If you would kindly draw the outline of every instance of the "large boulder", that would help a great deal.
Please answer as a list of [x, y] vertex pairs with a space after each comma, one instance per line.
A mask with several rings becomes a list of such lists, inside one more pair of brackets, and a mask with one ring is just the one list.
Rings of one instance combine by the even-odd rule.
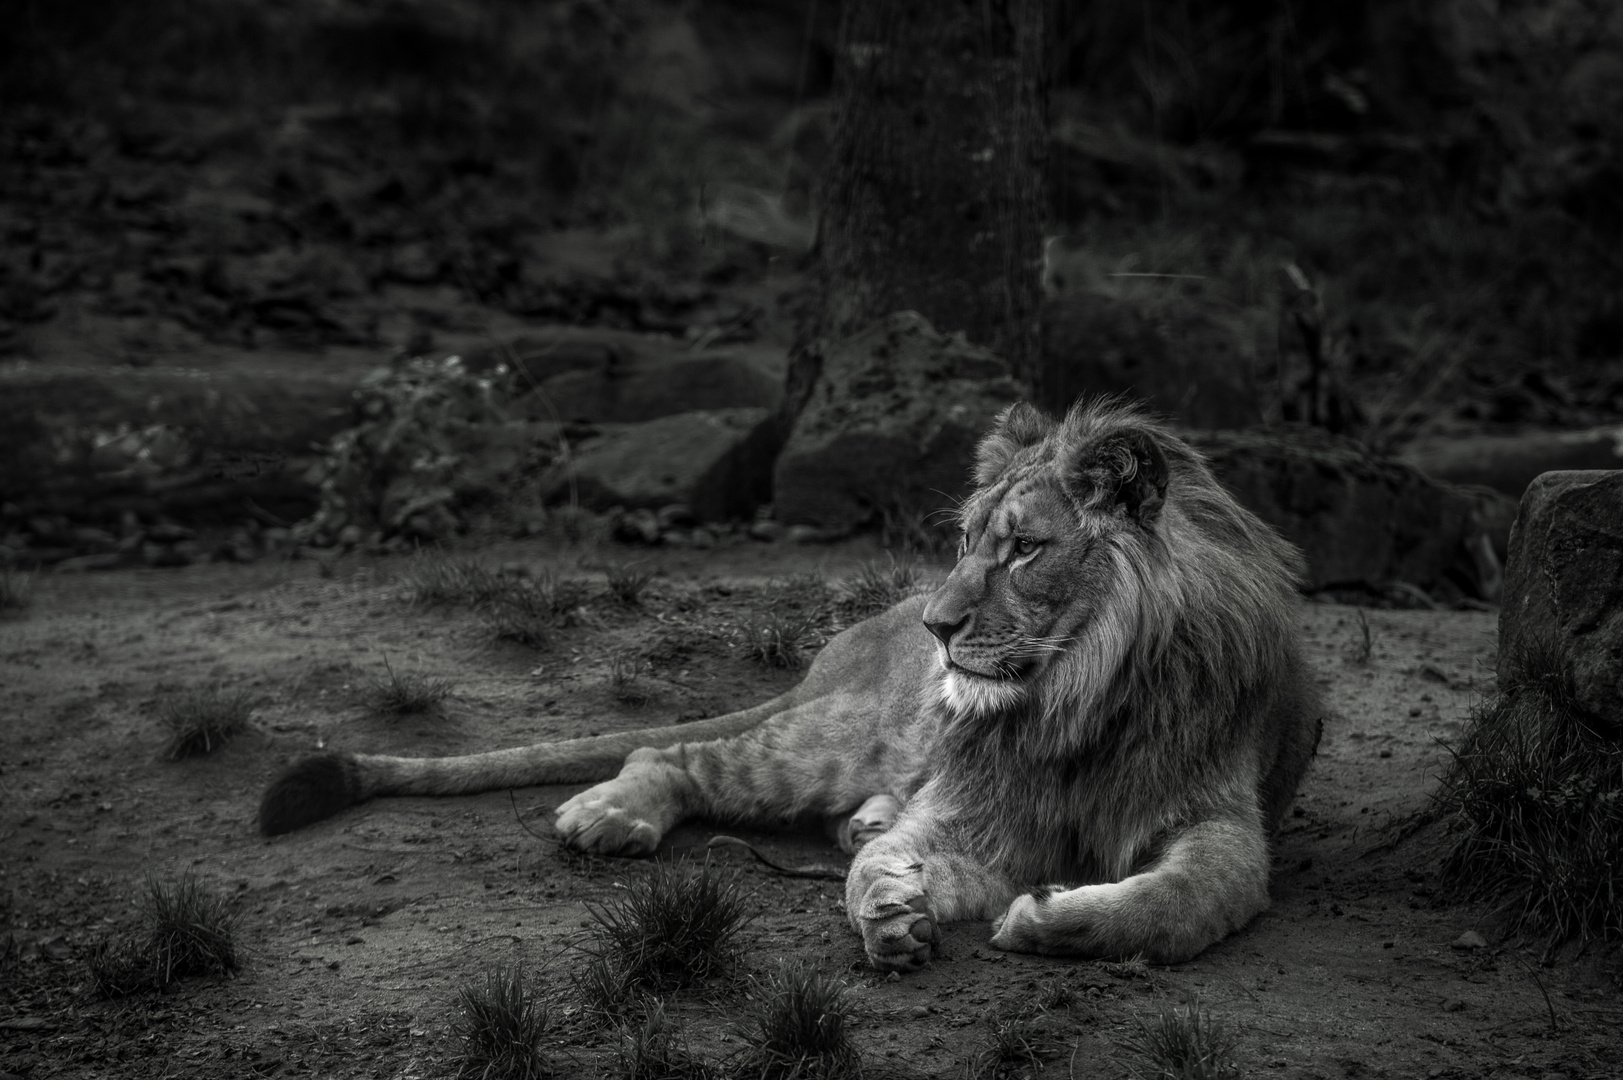
[[877, 515], [928, 500], [935, 506], [947, 506], [968, 490], [975, 444], [1004, 406], [1028, 396], [1002, 358], [957, 336], [942, 335], [916, 312], [897, 312], [850, 337], [822, 347], [820, 373], [777, 461], [772, 490], [778, 520], [836, 530], [862, 525]]
[[1210, 460], [1217, 475], [1240, 501], [1305, 551], [1310, 588], [1399, 583], [1490, 600], [1497, 598], [1499, 566], [1493, 534], [1502, 499], [1485, 490], [1460, 488], [1433, 480], [1410, 465], [1369, 453], [1359, 443], [1304, 426], [1286, 431], [1193, 432], [1189, 438]]
[[573, 498], [586, 508], [659, 508], [682, 503], [701, 521], [723, 521], [748, 516], [771, 497], [772, 452], [775, 428], [771, 411], [762, 407], [692, 411], [635, 424], [598, 426], [572, 443], [567, 457], [550, 466], [540, 483], [544, 501], [557, 504]]
[[1569, 675], [1578, 706], [1616, 728], [1623, 728], [1623, 470], [1547, 472], [1538, 477], [1527, 487], [1511, 537], [1500, 623], [1498, 675], [1502, 687], [1513, 685], [1519, 678], [1544, 674], [1554, 665]]

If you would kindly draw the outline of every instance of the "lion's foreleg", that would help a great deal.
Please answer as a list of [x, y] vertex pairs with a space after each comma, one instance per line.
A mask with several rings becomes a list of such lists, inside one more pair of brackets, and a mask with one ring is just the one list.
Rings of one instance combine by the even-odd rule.
[[1092, 956], [1141, 956], [1159, 963], [1174, 963], [1189, 959], [1241, 927], [1268, 906], [1268, 848], [1260, 821], [1237, 816], [1199, 822], [1181, 829], [1150, 868], [1116, 883], [1029, 893], [1016, 897], [994, 929], [993, 946], [1013, 951]]
[[846, 898], [848, 916], [855, 930], [861, 935], [870, 961], [882, 970], [911, 970], [927, 964], [939, 951], [939, 922], [989, 918], [1005, 908], [1017, 890], [1012, 880], [961, 854], [944, 829], [925, 815], [906, 812], [893, 829], [872, 839], [856, 856], [847, 877]]

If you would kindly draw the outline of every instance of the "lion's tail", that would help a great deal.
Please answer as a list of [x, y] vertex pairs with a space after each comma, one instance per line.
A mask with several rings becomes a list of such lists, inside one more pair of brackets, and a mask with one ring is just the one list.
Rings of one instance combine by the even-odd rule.
[[373, 797], [391, 795], [452, 795], [542, 784], [587, 782], [608, 779], [617, 773], [626, 756], [635, 749], [709, 740], [743, 733], [788, 706], [791, 693], [753, 708], [692, 723], [525, 746], [455, 757], [413, 758], [366, 754], [326, 753], [306, 757], [287, 768], [266, 790], [259, 806], [258, 823], [262, 835], [276, 835], [305, 827]]

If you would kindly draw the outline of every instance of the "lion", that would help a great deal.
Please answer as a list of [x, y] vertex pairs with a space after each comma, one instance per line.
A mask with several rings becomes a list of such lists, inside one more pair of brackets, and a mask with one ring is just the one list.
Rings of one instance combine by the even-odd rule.
[[647, 855], [676, 824], [691, 818], [768, 825], [823, 818], [852, 858], [846, 881], [846, 910], [872, 964], [883, 970], [916, 970], [940, 953], [940, 923], [990, 919], [992, 947], [1034, 953], [1183, 962], [1245, 925], [1269, 904], [1269, 836], [1287, 811], [1317, 745], [1323, 709], [1298, 647], [1292, 621], [1302, 561], [1294, 548], [1225, 493], [1198, 452], [1137, 409], [1116, 401], [1081, 402], [1058, 422], [1025, 403], [1007, 408], [977, 448], [974, 492], [960, 508], [962, 538], [956, 566], [933, 594], [912, 598], [833, 637], [796, 688], [758, 707], [692, 724], [438, 759], [326, 754], [295, 764], [265, 792], [258, 821], [265, 834], [283, 833], [377, 795], [443, 795], [539, 784], [601, 781], [556, 808], [555, 829], [576, 850], [616, 855]]

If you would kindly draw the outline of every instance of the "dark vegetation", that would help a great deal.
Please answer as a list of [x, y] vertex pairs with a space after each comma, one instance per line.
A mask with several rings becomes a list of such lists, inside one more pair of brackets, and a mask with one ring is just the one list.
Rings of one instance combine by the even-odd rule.
[[736, 1074], [768, 1080], [845, 1080], [863, 1075], [858, 1053], [847, 1035], [853, 1008], [847, 985], [826, 972], [802, 966], [782, 965], [767, 979], [756, 985], [751, 1018], [741, 1033], [748, 1047], [736, 1068]]
[[1543, 935], [1552, 947], [1572, 939], [1623, 939], [1623, 870], [1618, 853], [1623, 850], [1623, 746], [1616, 733], [1578, 708], [1560, 657], [1552, 650], [1533, 650], [1518, 659], [1516, 678], [1473, 712], [1437, 798], [1455, 837], [1444, 868], [1460, 894], [1499, 900], [1510, 930]]
[[1118, 1042], [1120, 1063], [1133, 1080], [1237, 1080], [1242, 1074], [1233, 1058], [1232, 1039], [1196, 1000], [1186, 1005], [1165, 1007], [1154, 1018], [1135, 1017], [1132, 1030]]
[[165, 696], [158, 705], [158, 718], [169, 735], [164, 752], [170, 760], [206, 755], [246, 729], [255, 703], [254, 696], [242, 690], [229, 690], [221, 686], [188, 688]]
[[138, 924], [134, 929], [106, 937], [97, 944], [87, 960], [93, 990], [102, 997], [119, 997], [166, 988], [183, 977], [221, 975], [236, 970], [239, 960], [233, 937], [235, 916], [223, 898], [189, 874], [169, 883], [151, 877], [138, 903]]
[[458, 1013], [451, 1026], [462, 1047], [457, 1077], [482, 1080], [538, 1080], [555, 1074], [543, 1044], [549, 1021], [548, 1005], [521, 968], [498, 965], [487, 972], [484, 981], [464, 985], [458, 992]]
[[425, 714], [435, 711], [450, 693], [454, 685], [449, 679], [426, 675], [420, 670], [396, 670], [386, 655], [382, 659], [385, 671], [384, 677], [373, 677], [368, 698], [372, 707], [381, 712], [397, 715]]

